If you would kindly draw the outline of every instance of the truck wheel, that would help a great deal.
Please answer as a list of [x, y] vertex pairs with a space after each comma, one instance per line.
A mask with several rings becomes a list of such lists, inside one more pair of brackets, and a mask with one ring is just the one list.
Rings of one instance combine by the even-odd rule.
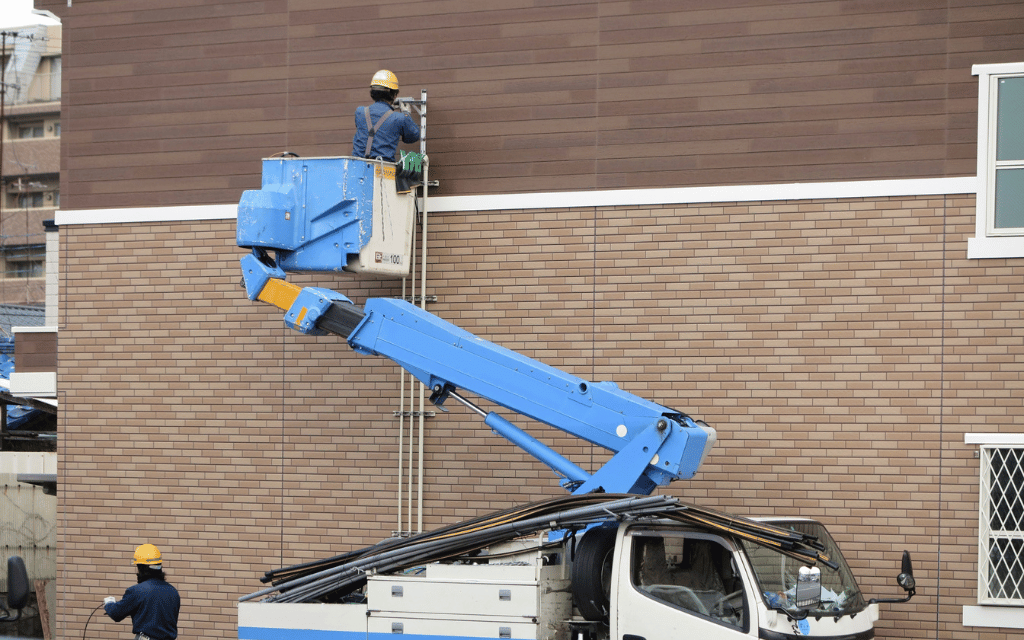
[[586, 532], [579, 542], [572, 568], [571, 577], [573, 600], [581, 615], [586, 619], [592, 621], [602, 621], [608, 618], [609, 600], [611, 581], [614, 542], [616, 538], [617, 527], [595, 527]]

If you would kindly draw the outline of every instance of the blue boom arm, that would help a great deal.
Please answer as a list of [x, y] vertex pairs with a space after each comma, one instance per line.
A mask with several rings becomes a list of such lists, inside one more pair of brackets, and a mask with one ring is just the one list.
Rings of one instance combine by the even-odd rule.
[[[440, 408], [452, 397], [483, 417], [486, 425], [552, 468], [574, 494], [601, 489], [610, 493], [648, 494], [674, 480], [693, 477], [716, 439], [713, 428], [684, 414], [623, 391], [611, 382], [589, 382], [480, 338], [405, 301], [372, 297], [361, 310], [342, 294], [322, 288], [301, 288], [285, 281], [285, 273], [261, 247], [241, 260], [248, 298], [269, 303], [285, 310], [285, 324], [306, 334], [321, 335], [332, 333], [343, 337], [358, 354], [388, 357], [431, 389], [431, 401]], [[484, 411], [460, 394], [464, 389], [501, 407], [546, 424], [609, 450], [613, 455], [608, 462], [591, 474], [492, 411]]]

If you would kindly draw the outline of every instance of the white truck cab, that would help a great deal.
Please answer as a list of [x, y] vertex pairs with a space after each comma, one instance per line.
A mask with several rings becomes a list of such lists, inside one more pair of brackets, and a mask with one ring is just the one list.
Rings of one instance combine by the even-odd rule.
[[704, 640], [734, 639], [749, 637], [777, 640], [807, 636], [864, 639], [873, 637], [873, 623], [878, 619], [878, 604], [868, 604], [834, 542], [821, 524], [810, 520], [774, 521], [775, 526], [794, 527], [815, 536], [825, 545], [825, 554], [838, 566], [821, 568], [818, 595], [798, 603], [798, 594], [803, 594], [799, 580], [804, 564], [770, 548], [719, 534], [672, 525], [637, 524], [620, 527], [616, 537], [611, 584], [615, 585], [609, 595], [608, 637], [626, 640], [645, 640], [674, 637], [681, 633]]

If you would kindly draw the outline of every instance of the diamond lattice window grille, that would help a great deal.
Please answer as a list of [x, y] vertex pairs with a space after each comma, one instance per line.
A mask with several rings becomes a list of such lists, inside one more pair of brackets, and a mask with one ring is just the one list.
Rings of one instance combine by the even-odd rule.
[[980, 493], [979, 562], [979, 604], [1024, 604], [1024, 446], [983, 446], [982, 451], [982, 463]]

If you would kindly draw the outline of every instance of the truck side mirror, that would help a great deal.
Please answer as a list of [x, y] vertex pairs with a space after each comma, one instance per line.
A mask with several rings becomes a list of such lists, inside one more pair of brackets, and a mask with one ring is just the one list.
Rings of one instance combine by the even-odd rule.
[[902, 558], [901, 572], [897, 578], [898, 585], [911, 595], [915, 594], [916, 583], [913, 574], [912, 564], [909, 551], [904, 550]]
[[911, 560], [909, 552], [905, 550], [902, 557], [901, 572], [897, 577], [897, 583], [907, 594], [905, 598], [897, 599], [884, 599], [874, 598], [869, 600], [869, 604], [880, 603], [903, 603], [909, 601], [916, 593], [916, 584], [913, 572]]
[[[8, 560], [8, 586], [7, 601], [8, 609], [4, 617], [0, 618], [0, 621], [11, 621], [19, 619], [23, 608], [27, 605], [30, 593], [28, 576], [24, 561], [20, 556], [10, 556]], [[9, 609], [13, 609], [17, 612], [13, 616]]]

